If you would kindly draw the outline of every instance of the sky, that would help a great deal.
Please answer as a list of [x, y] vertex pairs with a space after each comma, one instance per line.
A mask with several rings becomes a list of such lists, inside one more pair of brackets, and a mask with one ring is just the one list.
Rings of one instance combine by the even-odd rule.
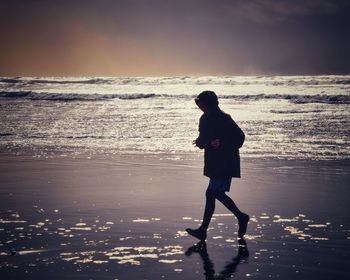
[[68, 0], [0, 0], [0, 76], [144, 76], [199, 75], [308, 75], [331, 74], [350, 74], [350, 1], [344, 0]]

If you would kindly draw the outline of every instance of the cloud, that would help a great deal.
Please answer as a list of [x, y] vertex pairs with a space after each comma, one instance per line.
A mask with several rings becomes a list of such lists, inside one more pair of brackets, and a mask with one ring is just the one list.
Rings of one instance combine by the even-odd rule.
[[333, 14], [345, 7], [350, 7], [349, 2], [344, 1], [324, 0], [253, 0], [249, 1], [226, 2], [225, 9], [238, 19], [244, 21], [248, 20], [254, 23], [262, 24], [268, 24], [279, 23], [295, 19], [295, 17], [304, 17], [323, 14], [328, 15]]

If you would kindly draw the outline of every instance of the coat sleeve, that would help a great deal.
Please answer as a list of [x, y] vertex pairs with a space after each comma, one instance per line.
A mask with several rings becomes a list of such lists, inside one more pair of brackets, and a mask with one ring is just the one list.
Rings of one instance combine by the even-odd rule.
[[197, 147], [201, 149], [206, 148], [210, 148], [211, 146], [210, 142], [211, 142], [209, 130], [209, 128], [206, 121], [204, 117], [202, 116], [199, 123], [199, 135], [197, 139], [196, 138], [196, 143]]

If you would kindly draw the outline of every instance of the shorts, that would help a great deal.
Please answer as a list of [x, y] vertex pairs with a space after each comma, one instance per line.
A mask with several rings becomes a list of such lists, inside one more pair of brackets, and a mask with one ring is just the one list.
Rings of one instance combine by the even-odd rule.
[[216, 179], [210, 178], [209, 182], [208, 189], [214, 192], [229, 192], [230, 190], [231, 182], [232, 178], [230, 177], [228, 178], [214, 178]]

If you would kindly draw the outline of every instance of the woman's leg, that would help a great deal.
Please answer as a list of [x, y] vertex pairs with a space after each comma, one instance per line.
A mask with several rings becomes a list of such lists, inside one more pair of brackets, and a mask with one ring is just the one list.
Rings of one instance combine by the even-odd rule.
[[225, 192], [219, 192], [221, 193], [217, 193], [216, 198], [227, 208], [237, 217], [239, 225], [238, 236], [238, 237], [242, 238], [245, 234], [247, 230], [247, 226], [250, 218], [247, 214], [240, 211], [232, 199], [228, 196], [227, 196]]
[[202, 225], [200, 227], [201, 230], [206, 231], [209, 225], [213, 214], [215, 210], [215, 201], [216, 197], [215, 192], [211, 191], [212, 190], [207, 189], [206, 194], [206, 202], [205, 209], [203, 217]]
[[239, 219], [242, 215], [242, 213], [231, 198], [228, 196], [227, 196], [225, 192], [219, 192], [221, 193], [217, 193], [216, 198], [228, 209]]
[[205, 209], [201, 226], [197, 229], [193, 229], [187, 228], [186, 231], [191, 235], [199, 239], [200, 240], [205, 240], [207, 236], [207, 230], [213, 214], [215, 209], [215, 198], [216, 200], [215, 192], [211, 191], [212, 190], [207, 189], [206, 194], [206, 200]]

